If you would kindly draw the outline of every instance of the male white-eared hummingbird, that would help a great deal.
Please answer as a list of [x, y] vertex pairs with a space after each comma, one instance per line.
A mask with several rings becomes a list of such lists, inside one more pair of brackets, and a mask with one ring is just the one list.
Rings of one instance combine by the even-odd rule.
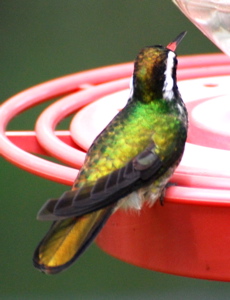
[[65, 192], [60, 198], [48, 200], [38, 213], [38, 220], [52, 220], [53, 224], [35, 251], [33, 259], [35, 267], [48, 274], [55, 274], [67, 268], [79, 257], [95, 238], [111, 214], [118, 208], [128, 208], [140, 210], [146, 200], [151, 206], [164, 192], [165, 187], [182, 157], [187, 136], [188, 123], [187, 112], [178, 90], [176, 78], [177, 61], [175, 49], [186, 33], [182, 32], [175, 40], [165, 47], [159, 45], [147, 47], [141, 50], [134, 63], [134, 70], [132, 80], [132, 85], [130, 97], [126, 105], [97, 137], [89, 149], [82, 167], [74, 183], [72, 190]]

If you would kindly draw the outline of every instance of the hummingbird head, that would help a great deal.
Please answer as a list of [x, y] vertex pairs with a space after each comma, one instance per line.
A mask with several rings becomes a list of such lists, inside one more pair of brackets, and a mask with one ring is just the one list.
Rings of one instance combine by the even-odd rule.
[[133, 97], [139, 100], [143, 101], [147, 103], [156, 99], [165, 99], [170, 101], [171, 99], [176, 98], [179, 94], [176, 81], [176, 76], [177, 60], [175, 52], [174, 52], [177, 46], [184, 36], [185, 36], [186, 32], [182, 32], [176, 39], [165, 47], [158, 45], [146, 47], [140, 51], [136, 59], [134, 64], [133, 83]]

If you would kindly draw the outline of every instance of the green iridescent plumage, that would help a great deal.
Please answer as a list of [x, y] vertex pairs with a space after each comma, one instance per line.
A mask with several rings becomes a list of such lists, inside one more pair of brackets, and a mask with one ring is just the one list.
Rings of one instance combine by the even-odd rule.
[[38, 246], [34, 255], [34, 265], [44, 272], [54, 274], [65, 269], [77, 259], [95, 237], [111, 214], [119, 207], [140, 209], [146, 200], [152, 205], [162, 194], [167, 183], [181, 159], [187, 135], [188, 122], [186, 109], [179, 93], [176, 82], [176, 73], [177, 61], [174, 51], [177, 45], [184, 35], [184, 32], [173, 42], [166, 47], [159, 46], [147, 47], [140, 52], [135, 60], [131, 94], [127, 104], [99, 135], [94, 141], [87, 154], [84, 164], [77, 177], [71, 191], [67, 191], [58, 199], [51, 199], [44, 205], [38, 214], [38, 220], [54, 220], [53, 224], [47, 234]]
[[141, 152], [153, 141], [155, 145], [155, 151], [161, 159], [172, 155], [176, 152], [176, 141], [178, 136], [180, 136], [181, 146], [178, 150], [179, 152], [183, 149], [186, 136], [186, 131], [176, 111], [175, 104], [162, 99], [147, 104], [133, 99], [109, 125], [92, 145], [88, 152], [86, 160], [77, 180], [75, 187], [79, 185], [82, 180], [84, 184], [85, 180], [94, 182], [99, 178], [106, 175], [115, 170], [122, 167], [132, 158], [136, 156]]

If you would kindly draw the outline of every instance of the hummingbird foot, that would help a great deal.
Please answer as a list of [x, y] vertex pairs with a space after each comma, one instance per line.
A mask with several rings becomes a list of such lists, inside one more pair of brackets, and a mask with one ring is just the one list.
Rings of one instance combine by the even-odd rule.
[[164, 206], [164, 201], [165, 195], [167, 188], [174, 186], [177, 186], [177, 183], [169, 182], [168, 182], [163, 189], [161, 194], [159, 198], [159, 199], [161, 206]]

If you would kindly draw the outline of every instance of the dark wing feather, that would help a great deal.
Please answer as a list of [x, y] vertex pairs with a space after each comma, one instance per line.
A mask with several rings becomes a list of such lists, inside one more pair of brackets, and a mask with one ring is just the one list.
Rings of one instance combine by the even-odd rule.
[[44, 205], [38, 214], [38, 219], [43, 220], [54, 220], [74, 216], [78, 217], [96, 210], [103, 208], [116, 202], [142, 186], [148, 183], [149, 179], [153, 180], [158, 177], [158, 172], [162, 165], [162, 163], [159, 157], [154, 151], [155, 146], [152, 142], [146, 149], [130, 161], [123, 167], [97, 180], [97, 182], [92, 186], [86, 184], [82, 187], [78, 189], [65, 192], [58, 200], [51, 199]]

